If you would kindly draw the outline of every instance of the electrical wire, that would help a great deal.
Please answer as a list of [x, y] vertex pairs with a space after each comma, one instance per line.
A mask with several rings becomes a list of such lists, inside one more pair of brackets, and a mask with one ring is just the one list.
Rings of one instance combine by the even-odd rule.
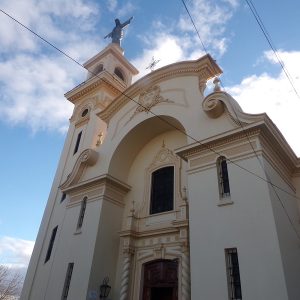
[[[121, 94], [127, 98], [148, 111], [154, 116], [161, 120], [162, 122], [167, 123], [170, 127], [175, 129], [191, 139], [192, 140], [206, 149], [218, 155], [218, 156], [222, 156], [222, 154], [211, 147], [207, 145], [196, 139], [184, 131], [183, 129], [179, 128], [162, 117], [149, 110], [144, 106], [126, 94], [122, 91], [118, 90]], [[43, 41], [74, 62], [86, 70], [84, 66], [76, 60], [66, 53], [38, 34], [16, 19], [6, 12], [0, 9], [0, 11], [11, 19], [30, 32]], [[267, 179], [264, 178], [242, 166], [231, 160], [227, 159], [229, 162], [250, 174], [278, 189], [295, 198], [300, 200], [300, 198], [286, 190], [276, 185]], [[102, 78], [97, 74], [89, 71], [90, 73], [116, 89], [117, 88], [103, 78]], [[186, 10], [188, 11], [186, 4], [185, 6]], [[192, 17], [189, 12], [190, 17], [192, 21]], [[298, 237], [300, 241], [300, 236], [297, 234]], [[206, 48], [203, 49], [207, 52]], [[284, 207], [283, 203], [280, 204]], [[185, 5], [184, 0], [182, 1]], [[240, 125], [242, 123], [239, 121]], [[281, 199], [279, 197], [280, 201], [281, 203]], [[290, 217], [288, 216], [288, 217], [290, 221]]]
[[[237, 112], [236, 112], [234, 106], [233, 109], [235, 116], [238, 121], [239, 124], [251, 147], [253, 152], [257, 159], [262, 169], [266, 176], [266, 182], [271, 186], [287, 217], [290, 224], [298, 239], [300, 240], [300, 235], [287, 211], [287, 210], [284, 204], [275, 188], [280, 188], [272, 182], [268, 173], [263, 166], [263, 165], [259, 157], [250, 140], [249, 136], [246, 131], [242, 123], [239, 119]], [[184, 1], [185, 0], [182, 0], [182, 1], [187, 12], [190, 18], [192, 23], [195, 24], [191, 15]], [[284, 70], [283, 63], [279, 61], [281, 65], [292, 85], [294, 87], [286, 71]], [[270, 45], [272, 48], [277, 58], [279, 59], [276, 54], [276, 50], [272, 47], [271, 42]], [[263, 31], [264, 29], [267, 35], [267, 32], [261, 20]], [[300, 199], [296, 196], [291, 194], [291, 193], [287, 193], [297, 199]], [[219, 79], [221, 84], [223, 88], [224, 91], [225, 89], [220, 79]], [[203, 42], [200, 37], [199, 38], [202, 45], [204, 43]], [[199, 36], [199, 32], [196, 28], [196, 31], [198, 35]], [[207, 55], [208, 54], [205, 47], [204, 48], [204, 49]], [[294, 89], [298, 97], [298, 94], [295, 88]], [[254, 10], [256, 11], [255, 8], [254, 6]], [[248, 4], [248, 0], [246, 0], [247, 2]], [[260, 20], [259, 16], [258, 17]]]
[[278, 51], [272, 41], [271, 37], [266, 28], [261, 18], [252, 1], [250, 0], [245, 0], [251, 11], [255, 19], [261, 30], [267, 41], [283, 71], [294, 91], [297, 97], [300, 99], [299, 93], [298, 92], [294, 84], [291, 76], [283, 62], [278, 53]]

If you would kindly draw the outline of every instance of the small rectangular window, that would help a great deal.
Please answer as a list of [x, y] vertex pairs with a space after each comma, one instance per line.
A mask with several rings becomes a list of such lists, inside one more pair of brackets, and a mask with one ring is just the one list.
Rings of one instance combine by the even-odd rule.
[[82, 226], [85, 213], [86, 208], [87, 198], [84, 198], [81, 204], [81, 207], [79, 216], [77, 225], [77, 229], [80, 229]]
[[59, 202], [63, 202], [66, 198], [66, 193], [63, 193], [61, 197], [61, 201]]
[[74, 264], [75, 263], [70, 263], [69, 262], [68, 267], [65, 280], [62, 296], [62, 300], [66, 300], [67, 299], [70, 286], [71, 280]]
[[235, 248], [231, 248], [229, 249], [225, 249], [226, 264], [227, 272], [228, 285], [229, 299], [232, 300], [241, 300], [242, 298], [240, 275], [238, 257], [237, 249]]
[[50, 259], [54, 243], [58, 227], [57, 225], [52, 231], [52, 232], [48, 248], [45, 259], [45, 263]]
[[75, 152], [76, 154], [79, 148], [81, 137], [82, 135], [82, 131], [78, 134], [74, 150], [73, 154], [74, 156]]
[[227, 162], [226, 158], [222, 156], [218, 158], [218, 169], [219, 185], [220, 195], [222, 198], [231, 196], [230, 195], [230, 191], [229, 178], [228, 171]]

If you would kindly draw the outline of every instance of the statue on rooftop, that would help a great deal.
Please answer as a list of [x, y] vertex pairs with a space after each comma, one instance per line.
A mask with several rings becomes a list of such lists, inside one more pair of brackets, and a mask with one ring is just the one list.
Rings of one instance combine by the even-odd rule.
[[123, 23], [121, 23], [119, 19], [115, 19], [115, 23], [116, 25], [110, 33], [103, 38], [112, 38], [112, 43], [115, 43], [121, 46], [121, 41], [123, 37], [123, 28], [124, 28], [129, 25], [133, 17], [132, 17]]

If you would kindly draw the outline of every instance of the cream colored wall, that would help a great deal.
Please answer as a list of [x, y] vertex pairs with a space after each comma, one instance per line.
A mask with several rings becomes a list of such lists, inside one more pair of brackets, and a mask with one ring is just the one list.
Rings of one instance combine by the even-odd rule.
[[[228, 293], [224, 249], [236, 247], [238, 252], [243, 299], [276, 299], [280, 300], [289, 299], [286, 286], [271, 201], [267, 184], [233, 164], [229, 164], [228, 167], [232, 205], [218, 206], [219, 200], [217, 171], [215, 166], [192, 172], [188, 176], [190, 215], [191, 281], [192, 293], [192, 299], [224, 299]], [[241, 166], [254, 172], [260, 176], [264, 176], [256, 157], [235, 161]]]
[[[35, 299], [39, 300], [45, 297], [45, 293], [52, 299], [52, 292], [49, 292], [49, 287], [52, 283], [56, 287], [64, 283], [64, 280], [67, 266], [66, 261], [72, 258], [69, 255], [60, 255], [55, 259], [58, 264], [58, 269], [54, 272], [52, 263], [56, 252], [61, 253], [57, 247], [60, 241], [66, 241], [66, 246], [73, 242], [68, 236], [73, 236], [75, 227], [69, 228], [65, 221], [66, 217], [74, 208], [65, 210], [68, 202], [68, 197], [61, 203], [62, 192], [60, 191], [59, 187], [71, 172], [76, 161], [82, 150], [93, 147], [95, 148], [95, 139], [101, 130], [105, 133], [106, 125], [94, 114], [98, 111], [91, 111], [90, 123], [85, 123], [76, 128], [75, 125], [75, 119], [70, 125], [65, 144], [63, 149], [58, 167], [51, 190], [37, 239], [24, 284], [21, 299]], [[50, 260], [45, 265], [44, 262], [53, 228], [58, 226], [58, 230], [56, 236], [55, 241]], [[82, 130], [82, 135], [80, 145], [77, 153], [73, 155], [75, 145], [78, 133]], [[70, 218], [77, 221], [79, 212], [75, 211], [74, 215], [72, 212]], [[60, 293], [61, 298], [62, 289], [55, 288], [54, 291]], [[55, 283], [50, 282], [55, 278]], [[91, 252], [93, 247], [88, 248]], [[61, 231], [63, 227], [64, 236]], [[93, 243], [91, 237], [89, 242]], [[96, 230], [96, 224], [93, 230]], [[89, 271], [85, 277], [87, 278]]]
[[38, 271], [41, 267], [44, 261], [49, 241], [50, 236], [53, 228], [57, 225], [50, 220], [55, 216], [61, 220], [62, 218], [61, 213], [57, 214], [57, 210], [54, 209], [55, 206], [59, 206], [60, 200], [62, 195], [58, 188], [61, 182], [63, 174], [65, 163], [67, 159], [68, 155], [68, 150], [70, 147], [72, 141], [72, 137], [74, 129], [71, 124], [69, 129], [63, 149], [58, 166], [53, 182], [52, 186], [42, 220], [37, 237], [34, 248], [28, 268], [22, 291], [21, 298], [25, 300], [30, 299], [41, 299], [31, 297], [32, 288], [35, 281], [38, 280], [42, 282], [39, 289], [35, 292], [41, 292], [44, 285], [46, 281], [47, 275], [47, 270], [45, 273], [43, 270], [42, 274]]
[[300, 233], [299, 214], [297, 200], [293, 195], [295, 195], [294, 191], [280, 178], [277, 173], [265, 159], [264, 162], [264, 166], [271, 182], [277, 186], [282, 188], [284, 191], [269, 185], [269, 192], [273, 209], [278, 237], [280, 247], [283, 266], [285, 274], [285, 278], [289, 297], [290, 300], [299, 299], [300, 295], [300, 287], [298, 277], [300, 270], [300, 254], [299, 250], [300, 242]]

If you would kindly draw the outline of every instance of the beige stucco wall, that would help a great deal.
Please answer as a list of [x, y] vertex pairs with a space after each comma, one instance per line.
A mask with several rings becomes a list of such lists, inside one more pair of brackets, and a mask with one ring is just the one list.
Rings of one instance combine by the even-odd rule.
[[[243, 299], [288, 299], [279, 245], [277, 236], [269, 191], [267, 184], [256, 177], [246, 172], [233, 164], [228, 164], [232, 205], [218, 206], [219, 202], [218, 182], [216, 165], [199, 172], [192, 172], [188, 177], [190, 212], [191, 273], [192, 299], [224, 299], [228, 293], [224, 249], [236, 247], [238, 252]], [[254, 172], [260, 176], [264, 176], [256, 157], [237, 161], [239, 165]]]

